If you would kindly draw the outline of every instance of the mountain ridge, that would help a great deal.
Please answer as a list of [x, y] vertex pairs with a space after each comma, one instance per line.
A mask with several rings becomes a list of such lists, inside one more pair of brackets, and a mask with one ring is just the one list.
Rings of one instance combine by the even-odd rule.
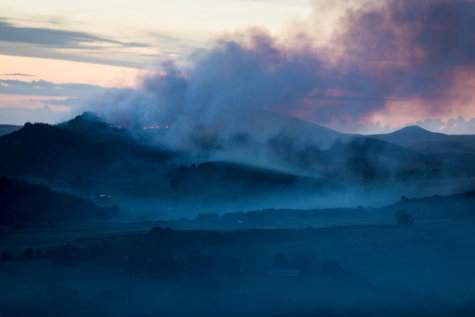
[[[278, 132], [259, 144], [246, 138], [240, 143], [232, 142], [218, 150], [223, 151], [230, 149], [246, 154], [246, 160], [232, 160], [233, 156], [195, 156], [190, 152], [164, 149], [151, 142], [143, 142], [144, 135], [134, 136], [133, 132], [114, 126], [95, 114], [87, 113], [57, 125], [39, 124], [27, 124], [18, 131], [0, 137], [0, 174], [46, 184], [52, 187], [66, 187], [78, 192], [105, 193], [126, 201], [127, 207], [120, 206], [122, 210], [134, 209], [137, 201], [146, 201], [149, 211], [162, 207], [195, 205], [206, 209], [213, 204], [227, 204], [225, 208], [255, 208], [286, 199], [286, 206], [292, 206], [292, 200], [300, 206], [307, 201], [315, 202], [324, 199], [326, 194], [345, 195], [368, 188], [374, 190], [373, 196], [367, 197], [368, 201], [378, 200], [377, 188], [394, 188], [400, 196], [401, 184], [427, 184], [436, 180], [439, 185], [445, 178], [467, 176], [465, 167], [447, 166], [437, 157], [393, 143], [365, 136], [342, 134], [334, 130], [309, 125], [298, 131], [290, 129], [293, 134], [278, 129], [279, 123], [275, 123], [270, 132]], [[323, 132], [316, 139], [308, 138], [303, 140], [299, 137], [301, 132], [311, 130]], [[326, 148], [317, 140], [327, 132], [329, 144]], [[289, 127], [303, 124], [298, 120], [290, 119]], [[276, 122], [288, 121], [285, 117]], [[439, 193], [430, 189], [427, 193]], [[276, 117], [269, 115], [270, 122]], [[301, 201], [297, 203], [296, 194]]]

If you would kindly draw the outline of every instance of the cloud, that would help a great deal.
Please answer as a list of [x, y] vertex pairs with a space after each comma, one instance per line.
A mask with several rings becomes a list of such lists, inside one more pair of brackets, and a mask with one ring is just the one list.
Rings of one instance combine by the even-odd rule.
[[82, 32], [61, 30], [57, 29], [37, 28], [18, 27], [6, 22], [0, 20], [0, 41], [9, 42], [14, 42], [35, 44], [52, 47], [63, 48], [84, 48], [84, 44], [104, 43], [117, 45], [125, 47], [147, 47], [147, 44], [139, 43], [122, 42], [109, 39]]
[[[45, 28], [19, 27], [5, 21], [5, 19], [0, 18], [0, 54], [9, 55], [58, 59], [92, 63], [127, 67], [140, 68], [148, 67], [154, 63], [159, 56], [159, 52], [151, 45], [156, 43], [132, 42], [121, 41], [85, 32]], [[165, 42], [164, 48], [172, 45], [172, 38], [167, 38]], [[151, 51], [157, 52], [152, 58], [146, 54]], [[175, 42], [181, 42], [177, 38]], [[161, 54], [166, 55], [166, 51]]]
[[16, 124], [22, 124], [28, 121], [56, 123], [60, 120], [64, 120], [73, 115], [79, 113], [85, 104], [92, 103], [95, 97], [102, 94], [107, 91], [111, 92], [116, 90], [92, 85], [72, 83], [65, 83], [59, 84], [43, 80], [25, 81], [0, 79], [0, 113], [1, 123]]
[[436, 132], [441, 132], [449, 134], [475, 134], [475, 118], [467, 119], [467, 120], [462, 117], [456, 118], [451, 118], [445, 121], [439, 118], [435, 119], [429, 118], [422, 121], [415, 122], [416, 124], [428, 130]]
[[186, 39], [181, 36], [155, 31], [137, 31], [134, 37], [142, 39], [138, 41], [123, 41], [108, 37], [80, 31], [61, 29], [66, 27], [61, 23], [56, 23], [55, 28], [27, 27], [20, 27], [0, 17], [0, 54], [18, 56], [36, 57], [75, 61], [135, 68], [149, 68], [161, 61], [178, 56], [183, 58], [198, 47], [202, 47], [208, 39]]
[[5, 124], [22, 125], [27, 122], [41, 122], [54, 124], [71, 118], [71, 116], [76, 112], [62, 111], [56, 111], [50, 107], [44, 106], [45, 107], [34, 109], [24, 108], [10, 107], [4, 108], [0, 108], [0, 124]]
[[36, 77], [35, 75], [22, 73], [3, 73], [5, 74], [0, 74], [0, 76], [4, 76], [21, 77]]
[[65, 106], [78, 109], [84, 106], [84, 105], [88, 100], [90, 103], [90, 99], [83, 98], [79, 97], [73, 97], [75, 98], [59, 99], [45, 99], [41, 100], [44, 105], [49, 106], [60, 106], [64, 107]]
[[27, 95], [44, 96], [53, 96], [84, 97], [96, 95], [105, 92], [105, 88], [99, 86], [75, 83], [67, 83], [59, 84], [43, 80], [26, 81], [3, 79], [0, 82], [0, 93], [5, 94]]

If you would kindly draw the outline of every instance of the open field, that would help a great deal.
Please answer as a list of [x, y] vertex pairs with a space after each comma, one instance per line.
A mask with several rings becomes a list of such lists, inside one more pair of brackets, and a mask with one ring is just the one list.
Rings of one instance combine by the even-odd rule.
[[[78, 230], [63, 231], [57, 239], [34, 245], [31, 253], [3, 260], [0, 265], [0, 277], [2, 284], [9, 292], [3, 294], [0, 304], [3, 310], [19, 316], [33, 313], [37, 316], [76, 315], [126, 316], [130, 315], [155, 316], [204, 314], [209, 316], [232, 315], [278, 316], [282, 315], [322, 316], [359, 315], [364, 316], [397, 315], [407, 313], [431, 316], [443, 316], [456, 313], [460, 316], [474, 314], [475, 277], [472, 273], [475, 266], [475, 221], [451, 221], [404, 226], [398, 225], [364, 225], [324, 228], [220, 231], [202, 230], [174, 230], [156, 229], [151, 231], [142, 225], [117, 225], [99, 236], [93, 226], [90, 231]], [[13, 248], [20, 242], [6, 232], [7, 241], [2, 239], [1, 249]], [[33, 242], [41, 233], [23, 232], [23, 239], [29, 234]], [[190, 302], [185, 306], [179, 305], [185, 298]], [[67, 237], [69, 242], [67, 247], [62, 246]]]

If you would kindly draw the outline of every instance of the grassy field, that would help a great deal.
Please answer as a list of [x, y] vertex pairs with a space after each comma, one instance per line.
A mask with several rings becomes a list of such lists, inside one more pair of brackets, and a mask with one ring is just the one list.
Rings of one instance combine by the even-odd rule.
[[[93, 226], [87, 229], [72, 226], [56, 233], [28, 231], [21, 233], [3, 233], [0, 250], [17, 250], [14, 257], [0, 262], [0, 278], [5, 292], [1, 292], [0, 307], [11, 315], [19, 316], [34, 313], [38, 316], [67, 315], [130, 316], [183, 316], [196, 315], [219, 316], [227, 315], [270, 316], [371, 316], [411, 314], [426, 316], [469, 315], [474, 312], [475, 283], [475, 221], [451, 221], [416, 224], [411, 226], [389, 225], [360, 225], [320, 228], [293, 229], [209, 230], [173, 230], [157, 229], [150, 231], [151, 224]], [[19, 255], [20, 248], [27, 247], [27, 241], [37, 241], [30, 245], [33, 249], [31, 254]], [[281, 276], [281, 270], [295, 272], [295, 276]]]

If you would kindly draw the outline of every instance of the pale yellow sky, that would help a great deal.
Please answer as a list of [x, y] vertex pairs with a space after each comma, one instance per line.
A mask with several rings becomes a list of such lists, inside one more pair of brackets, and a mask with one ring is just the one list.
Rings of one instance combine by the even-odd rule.
[[37, 1], [33, 0], [17, 0], [0, 5], [2, 15], [16, 20], [24, 25], [35, 26], [42, 24], [69, 26], [75, 29], [80, 25], [84, 31], [109, 33], [122, 29], [143, 30], [148, 31], [153, 30], [184, 34], [213, 33], [241, 27], [247, 25], [263, 25], [276, 32], [289, 17], [307, 15], [311, 9], [312, 0], [199, 0], [152, 0], [70, 0], [66, 1], [50, 0]]
[[[30, 81], [41, 79], [57, 83], [84, 83], [106, 87], [135, 87], [137, 84], [138, 76], [148, 71], [131, 68], [80, 62], [43, 58], [24, 57], [14, 56], [0, 55], [0, 60], [1, 70], [0, 79], [6, 79], [17, 80], [21, 77], [22, 80]], [[15, 76], [16, 73], [27, 74], [31, 76]]]
[[[19, 79], [5, 74], [21, 73], [34, 75], [36, 78], [22, 78], [22, 80], [35, 80], [42, 79], [58, 83], [75, 82], [111, 87], [132, 87], [136, 85], [138, 77], [148, 70], [156, 69], [161, 61], [172, 58], [176, 60], [183, 59], [196, 48], [205, 47], [216, 37], [225, 32], [257, 25], [277, 34], [290, 19], [303, 19], [311, 13], [312, 0], [267, 0], [189, 0], [159, 1], [141, 0], [132, 1], [116, 0], [70, 0], [66, 1], [48, 0], [41, 1], [31, 0], [17, 0], [8, 2], [0, 3], [0, 19], [15, 27], [42, 28], [75, 32], [82, 32], [103, 38], [130, 43], [135, 42], [147, 44], [147, 47], [127, 47], [106, 43], [107, 47], [96, 47], [105, 43], [81, 43], [84, 47], [66, 48], [56, 50], [46, 45], [32, 45], [28, 43], [20, 43], [0, 42], [0, 79]], [[88, 44], [95, 47], [87, 49]], [[128, 63], [137, 65], [119, 65]]]
[[[80, 83], [104, 87], [137, 87], [141, 77], [151, 71], [158, 69], [161, 62], [170, 59], [180, 62], [187, 60], [187, 56], [196, 49], [208, 47], [214, 39], [224, 33], [253, 26], [260, 26], [275, 34], [279, 33], [288, 21], [294, 19], [304, 19], [312, 13], [312, 0], [157, 0], [137, 0], [133, 1], [115, 0], [42, 0], [14, 0], [0, 3], [0, 27], [4, 27], [4, 38], [8, 36], [7, 31], [13, 31], [8, 41], [0, 41], [0, 82], [4, 93], [0, 93], [0, 108], [9, 108], [9, 115], [18, 108], [23, 116], [27, 109], [42, 109], [42, 101], [55, 98], [34, 95], [34, 91], [47, 91], [49, 97], [55, 88], [59, 93], [57, 106], [48, 105], [48, 113], [70, 109], [68, 104], [60, 105], [61, 100], [67, 101], [60, 85], [53, 88], [35, 89], [30, 93], [22, 82], [33, 82], [42, 80], [56, 84]], [[10, 119], [0, 112], [0, 123], [7, 123]], [[16, 123], [22, 123], [21, 114], [11, 119]], [[90, 36], [97, 37], [97, 40], [83, 39]], [[18, 87], [13, 87], [10, 80], [16, 83]], [[60, 31], [51, 35], [50, 31]]]

